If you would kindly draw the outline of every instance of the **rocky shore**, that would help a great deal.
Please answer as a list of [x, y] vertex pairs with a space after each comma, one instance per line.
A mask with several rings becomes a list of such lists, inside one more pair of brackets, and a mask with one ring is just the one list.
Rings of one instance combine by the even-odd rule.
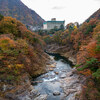
[[[46, 62], [47, 70], [46, 68], [47, 73], [50, 72], [51, 72], [55, 75], [48, 76], [50, 75], [44, 74], [39, 77], [44, 78], [49, 78], [50, 76], [50, 81], [48, 81], [45, 83], [52, 87], [54, 90], [51, 89], [51, 87], [50, 88], [52, 92], [52, 96], [60, 98], [59, 97], [61, 98], [57, 100], [78, 100], [76, 99], [80, 100], [80, 96], [79, 96], [82, 90], [82, 85], [85, 80], [85, 78], [77, 74], [77, 70], [74, 68], [69, 71], [65, 70], [66, 69], [57, 71], [54, 69], [57, 69], [57, 64], [54, 60], [53, 58], [47, 58], [49, 59], [47, 63]], [[22, 81], [19, 85], [9, 85], [3, 84], [1, 91], [4, 91], [5, 99], [4, 98], [0, 98], [0, 100], [50, 100], [48, 99], [49, 95], [45, 93], [45, 94], [40, 93], [39, 90], [35, 89], [33, 85], [31, 84], [35, 83], [33, 81], [31, 82], [29, 78], [29, 75], [27, 74], [25, 74], [21, 77]], [[47, 48], [48, 52], [55, 53], [59, 53], [63, 56], [66, 57], [75, 64], [76, 63], [75, 56], [70, 57], [70, 52], [69, 52], [65, 54], [65, 52], [62, 52], [62, 53], [58, 50], [60, 49], [59, 47], [56, 51], [53, 47], [52, 49], [48, 49]], [[37, 84], [43, 83], [43, 81], [37, 81]], [[63, 91], [59, 91], [59, 89], [57, 88], [61, 88], [62, 90]], [[57, 75], [58, 79], [55, 78]], [[45, 84], [44, 88], [46, 86]], [[63, 46], [62, 48], [64, 48]], [[10, 93], [9, 91], [10, 89]]]
[[[23, 72], [25, 73], [20, 74], [18, 81], [12, 81], [14, 80], [10, 81], [9, 81], [5, 79], [3, 80], [4, 79], [0, 79], [0, 100], [34, 100], [37, 96], [41, 96], [40, 95], [38, 92], [38, 91], [35, 90], [31, 82], [32, 78], [28, 72]], [[46, 63], [49, 59], [48, 55], [45, 53], [44, 52], [44, 56], [43, 58], [45, 59], [41, 59], [41, 62], [45, 62], [40, 66], [43, 68], [43, 71], [39, 72], [38, 76], [44, 73], [46, 73]], [[45, 66], [42, 66], [43, 65]]]
[[45, 48], [47, 52], [52, 53], [56, 53], [60, 54], [60, 55], [65, 57], [69, 59], [68, 60], [72, 62], [73, 64], [74, 65], [75, 65], [77, 61], [76, 60], [76, 55], [75, 51], [70, 48], [71, 47], [65, 46], [60, 46], [56, 44], [50, 44], [52, 45], [47, 45], [47, 47]]
[[[85, 80], [85, 78], [79, 75], [78, 74], [76, 69], [74, 68], [69, 70], [69, 71], [64, 69], [62, 70], [56, 71], [57, 68], [58, 70], [57, 64], [57, 62], [56, 64], [53, 60], [52, 62], [53, 59], [51, 59], [50, 63], [47, 63], [47, 67], [48, 71], [49, 71], [53, 74], [48, 74], [48, 73], [43, 75], [39, 77], [39, 79], [43, 78], [43, 80], [47, 79], [46, 80], [46, 83], [45, 81], [41, 81], [37, 81], [37, 84], [41, 84], [36, 86], [37, 88], [35, 89], [40, 89], [42, 85], [46, 87], [43, 88], [47, 88], [50, 92], [51, 90], [51, 93], [49, 96], [49, 94], [42, 94], [41, 92], [38, 94], [41, 94], [34, 99], [31, 100], [50, 100], [47, 98], [51, 98], [50, 96], [51, 95], [53, 98], [54, 95], [54, 98], [51, 99], [54, 100], [80, 100], [80, 94], [82, 90], [82, 85]], [[62, 90], [61, 92], [59, 89], [60, 87]], [[40, 91], [44, 91], [42, 90], [37, 90]], [[56, 98], [58, 97], [59, 99]]]

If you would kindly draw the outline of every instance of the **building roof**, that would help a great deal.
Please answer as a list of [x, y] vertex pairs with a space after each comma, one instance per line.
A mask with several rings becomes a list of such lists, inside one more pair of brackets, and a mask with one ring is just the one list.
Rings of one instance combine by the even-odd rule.
[[65, 21], [47, 21], [42, 24], [53, 23], [65, 23]]

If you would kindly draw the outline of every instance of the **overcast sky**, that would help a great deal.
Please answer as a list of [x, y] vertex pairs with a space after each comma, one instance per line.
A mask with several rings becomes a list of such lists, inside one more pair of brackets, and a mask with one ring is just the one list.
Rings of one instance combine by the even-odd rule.
[[30, 8], [36, 11], [43, 19], [47, 21], [47, 20], [51, 20], [51, 18], [57, 18], [57, 20], [65, 20], [67, 25], [68, 23], [73, 22], [77, 22], [81, 23], [83, 22], [91, 15], [100, 8], [100, 0], [21, 0], [22, 2]]

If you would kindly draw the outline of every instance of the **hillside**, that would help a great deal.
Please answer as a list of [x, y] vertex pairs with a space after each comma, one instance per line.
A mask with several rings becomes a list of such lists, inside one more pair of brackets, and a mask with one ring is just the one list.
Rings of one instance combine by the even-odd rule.
[[100, 14], [100, 10], [98, 10], [97, 13], [93, 14], [94, 18], [88, 18], [91, 19], [87, 22], [84, 22], [79, 28], [75, 27], [69, 27], [64, 31], [58, 31], [53, 34], [52, 37], [48, 35], [43, 37], [48, 46], [47, 50], [53, 52], [59, 53], [64, 56], [68, 58], [74, 62], [75, 62], [76, 65], [72, 67], [76, 67], [77, 71], [77, 73], [81, 75], [86, 78], [86, 80], [82, 82], [83, 86], [83, 88], [82, 92], [79, 97], [79, 100], [100, 100], [100, 20], [98, 19]]
[[[34, 33], [33, 33], [26, 28], [22, 23], [15, 19], [11, 17], [3, 17], [1, 14], [0, 17], [0, 100], [20, 100], [21, 96], [23, 95], [25, 96], [29, 94], [33, 89], [31, 85], [30, 78], [35, 77], [45, 72], [45, 64], [47, 60], [47, 57], [42, 48], [45, 44], [44, 43], [39, 36]], [[33, 97], [34, 94], [32, 93], [31, 97]], [[2, 98], [6, 98], [7, 99], [2, 99]]]
[[87, 19], [86, 22], [92, 19], [93, 18], [100, 19], [100, 9], [99, 9]]
[[23, 23], [23, 24], [28, 25], [36, 26], [39, 25], [39, 26], [43, 24], [44, 20], [33, 10], [30, 9], [25, 5], [20, 1], [22, 0], [0, 0], [0, 13], [5, 16], [10, 16], [14, 18], [15, 18]]

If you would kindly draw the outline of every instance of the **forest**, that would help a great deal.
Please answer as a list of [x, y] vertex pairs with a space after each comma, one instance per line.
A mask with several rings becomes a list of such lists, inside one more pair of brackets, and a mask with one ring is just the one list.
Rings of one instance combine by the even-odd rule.
[[[70, 22], [67, 26], [67, 29], [63, 31], [58, 31], [52, 34], [52, 37], [51, 35], [47, 35], [43, 36], [43, 40], [48, 44], [55, 44], [59, 46], [59, 47], [64, 46], [64, 48], [62, 49], [69, 48], [70, 52], [71, 50], [73, 51], [73, 55], [75, 55], [77, 63], [74, 67], [76, 67], [78, 71], [78, 73], [86, 77], [87, 78], [86, 82], [83, 86], [83, 90], [82, 94], [83, 100], [99, 100], [100, 98], [100, 65], [100, 20], [96, 18], [91, 18], [88, 22], [84, 22], [83, 24], [78, 27], [72, 27]], [[60, 53], [64, 51], [60, 50]]]
[[[12, 92], [11, 89], [8, 88], [14, 86], [17, 88], [14, 88], [13, 93], [18, 90], [18, 85], [22, 83], [25, 78], [21, 78], [24, 77], [29, 76], [30, 78], [35, 77], [45, 72], [45, 63], [47, 59], [46, 60], [46, 55], [44, 54], [43, 49], [42, 49], [45, 44], [41, 38], [41, 37], [30, 31], [20, 22], [17, 20], [11, 17], [5, 17], [1, 15], [0, 16], [0, 97], [4, 97], [8, 92]], [[6, 89], [3, 92], [3, 89], [2, 89], [5, 84], [8, 84]]]
[[[72, 51], [72, 55], [74, 56], [76, 60], [76, 65], [72, 67], [77, 69], [77, 74], [81, 75], [86, 78], [86, 80], [82, 86], [82, 92], [79, 96], [84, 100], [100, 100], [100, 19], [98, 18], [91, 17], [86, 21], [82, 24], [77, 27], [76, 26], [72, 26], [72, 23], [69, 23], [66, 27], [68, 28], [64, 29], [60, 28], [61, 29], [54, 29], [49, 31], [49, 32], [40, 30], [36, 32], [32, 32], [26, 28], [26, 26], [19, 21], [14, 18], [10, 17], [6, 17], [0, 14], [0, 97], [4, 97], [9, 95], [8, 93], [16, 94], [16, 91], [19, 91], [19, 87], [23, 88], [23, 85], [29, 87], [31, 83], [24, 80], [29, 80], [28, 81], [33, 78], [38, 76], [46, 72], [46, 62], [48, 61], [48, 57], [46, 53], [44, 51], [48, 45], [56, 44], [59, 48], [62, 47], [63, 51], [60, 49], [59, 53], [65, 52], [65, 54], [68, 50], [68, 52]], [[5, 90], [5, 85], [7, 85], [7, 88]], [[14, 85], [14, 89], [12, 89], [13, 87]], [[30, 78], [28, 79], [26, 77]], [[8, 87], [10, 87], [12, 88], [8, 88]]]

